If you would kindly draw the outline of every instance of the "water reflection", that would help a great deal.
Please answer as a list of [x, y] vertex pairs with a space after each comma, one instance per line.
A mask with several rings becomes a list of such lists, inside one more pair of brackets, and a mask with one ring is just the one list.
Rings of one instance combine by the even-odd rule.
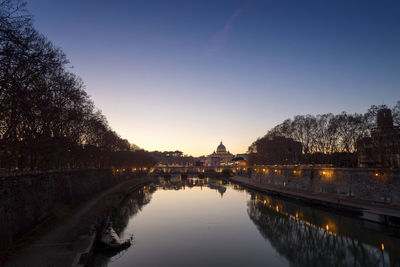
[[124, 230], [127, 225], [130, 218], [131, 218], [138, 212], [147, 204], [151, 201], [152, 194], [157, 190], [157, 186], [151, 185], [149, 186], [145, 186], [141, 189], [140, 189], [125, 197], [122, 201], [118, 210], [115, 211], [111, 216], [114, 228], [115, 231], [119, 234]]
[[218, 191], [222, 198], [226, 190], [226, 186], [229, 182], [227, 180], [219, 179], [203, 178], [199, 178], [196, 176], [192, 177], [184, 178], [177, 177], [168, 179], [160, 179], [159, 182], [160, 187], [165, 190], [178, 190], [188, 188], [198, 187], [202, 188], [203, 186]]
[[168, 179], [159, 178], [158, 182], [147, 185], [140, 189], [126, 196], [120, 204], [120, 207], [111, 216], [115, 231], [119, 234], [124, 230], [127, 225], [129, 220], [147, 204], [151, 201], [152, 194], [158, 189], [169, 190], [179, 190], [187, 188], [199, 187], [202, 188], [203, 186], [215, 190], [223, 197], [223, 195], [226, 191], [226, 185], [229, 183], [225, 180], [218, 180], [207, 178], [200, 179], [197, 177], [190, 177], [186, 179], [183, 179], [179, 177], [173, 177]]
[[[204, 187], [212, 189], [218, 192], [222, 197], [226, 190], [226, 180], [218, 180], [207, 178], [190, 177], [186, 178], [183, 178], [179, 177], [158, 178], [157, 182], [144, 186], [140, 189], [126, 196], [121, 202], [119, 207], [111, 216], [113, 227], [117, 234], [121, 237], [128, 224], [129, 221], [133, 219], [136, 214], [147, 204], [151, 201], [153, 193], [160, 189], [165, 190], [181, 190], [187, 188], [200, 187], [200, 188]], [[96, 253], [92, 266], [106, 266], [122, 257], [126, 251], [122, 251], [114, 254], [108, 254]], [[131, 233], [124, 232], [125, 238]], [[133, 246], [136, 245], [134, 241]]]
[[299, 205], [295, 203], [284, 201], [252, 192], [251, 198], [248, 202], [248, 214], [264, 238], [268, 240], [277, 251], [291, 262], [293, 266], [400, 266], [400, 253], [399, 240], [390, 236], [390, 232], [385, 234], [376, 230], [387, 231], [391, 229], [377, 229], [379, 225], [341, 216], [312, 208]]
[[[149, 186], [145, 186], [141, 189], [137, 190], [123, 198], [118, 209], [111, 215], [111, 219], [113, 223], [113, 227], [116, 232], [120, 235], [127, 226], [130, 219], [134, 217], [146, 204], [150, 203], [152, 195], [158, 188], [154, 185]], [[126, 250], [123, 251], [113, 252], [107, 254], [101, 253], [96, 253], [93, 264], [95, 266], [108, 266], [110, 262], [112, 262], [118, 259], [123, 256]]]
[[[195, 266], [308, 266], [400, 266], [400, 241], [390, 230], [375, 224], [362, 221], [250, 191], [236, 184], [223, 180], [193, 177], [171, 177], [146, 186], [125, 198], [120, 207], [112, 217], [117, 232], [123, 237], [133, 232], [138, 239], [138, 246], [130, 247], [125, 255], [117, 255], [111, 258], [99, 255], [95, 259], [94, 266], [176, 266], [180, 265]], [[155, 255], [164, 255], [161, 260]]]

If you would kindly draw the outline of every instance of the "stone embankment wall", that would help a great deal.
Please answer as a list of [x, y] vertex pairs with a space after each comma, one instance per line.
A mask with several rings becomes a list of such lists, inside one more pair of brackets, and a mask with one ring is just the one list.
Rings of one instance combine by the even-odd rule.
[[0, 251], [6, 248], [43, 221], [52, 216], [57, 203], [61, 203], [69, 205], [73, 205], [87, 199], [96, 193], [130, 178], [130, 175], [121, 174], [117, 175], [113, 174], [111, 170], [78, 170], [80, 171], [55, 172], [25, 175], [21, 175], [12, 177], [0, 178]]
[[256, 168], [249, 174], [250, 178], [262, 183], [275, 185], [284, 188], [293, 189], [311, 192], [322, 192], [345, 195], [358, 199], [377, 202], [400, 205], [400, 170], [379, 169], [365, 168], [333, 168], [302, 166], [261, 166]]

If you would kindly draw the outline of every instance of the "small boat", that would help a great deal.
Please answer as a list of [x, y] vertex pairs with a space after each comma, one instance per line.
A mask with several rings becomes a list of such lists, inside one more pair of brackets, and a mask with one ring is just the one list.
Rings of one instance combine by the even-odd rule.
[[121, 240], [113, 228], [111, 222], [109, 222], [103, 230], [100, 237], [99, 243], [98, 250], [103, 251], [118, 251], [123, 250], [131, 246], [131, 239], [123, 240]]

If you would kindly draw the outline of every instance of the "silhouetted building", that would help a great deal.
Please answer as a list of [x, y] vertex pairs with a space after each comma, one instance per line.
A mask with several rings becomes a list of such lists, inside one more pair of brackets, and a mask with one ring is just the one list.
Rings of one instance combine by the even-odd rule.
[[239, 166], [243, 166], [241, 167], [247, 166], [247, 164], [248, 154], [238, 154], [232, 159], [233, 165]]
[[302, 143], [295, 141], [291, 138], [287, 138], [282, 136], [275, 136], [271, 138], [264, 138], [257, 141], [256, 148], [256, 160], [257, 164], [289, 164], [298, 163], [301, 157], [302, 153]]
[[393, 117], [390, 109], [382, 109], [378, 111], [377, 118], [377, 127], [371, 131], [371, 137], [363, 138], [357, 141], [358, 164], [361, 167], [400, 167], [400, 129], [393, 126]]
[[195, 162], [195, 166], [197, 167], [204, 166], [204, 162], [199, 160], [198, 160], [196, 161]]

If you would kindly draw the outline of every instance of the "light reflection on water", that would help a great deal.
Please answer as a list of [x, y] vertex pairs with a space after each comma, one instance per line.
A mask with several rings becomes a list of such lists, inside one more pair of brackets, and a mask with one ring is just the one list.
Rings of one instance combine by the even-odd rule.
[[389, 230], [375, 224], [346, 217], [254, 192], [248, 192], [243, 187], [220, 180], [208, 179], [200, 179], [194, 177], [186, 179], [174, 178], [144, 187], [126, 199], [113, 217], [115, 228], [122, 238], [128, 238], [131, 233], [135, 236], [135, 244], [127, 250], [111, 258], [100, 255], [95, 256], [94, 266], [251, 266], [400, 266], [400, 239], [391, 235]]

